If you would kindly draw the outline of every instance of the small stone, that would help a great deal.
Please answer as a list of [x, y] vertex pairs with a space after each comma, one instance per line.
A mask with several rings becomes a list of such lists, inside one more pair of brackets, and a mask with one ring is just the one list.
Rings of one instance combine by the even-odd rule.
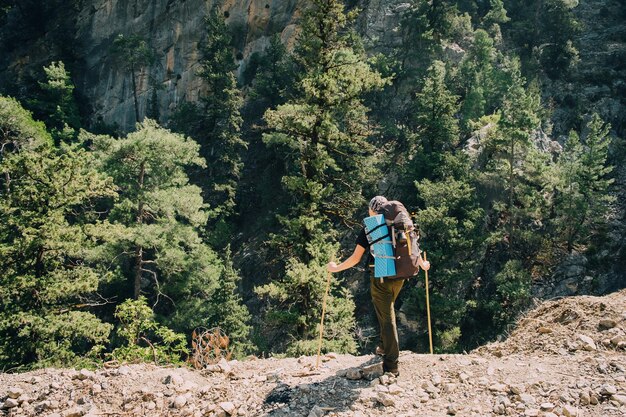
[[25, 405], [31, 402], [31, 398], [26, 394], [22, 394], [17, 400], [19, 404], [24, 405]]
[[442, 377], [438, 374], [433, 374], [431, 380], [432, 384], [436, 386], [440, 385], [442, 381]]
[[599, 396], [594, 393], [590, 395], [590, 404], [593, 405], [597, 405], [599, 402]]
[[380, 383], [380, 384], [384, 385], [388, 385], [390, 381], [390, 379], [388, 375], [384, 374], [385, 375], [382, 375], [378, 378]]
[[347, 370], [346, 374], [346, 378], [352, 380], [358, 380], [362, 378], [362, 374], [360, 369], [356, 368], [351, 368]]
[[459, 378], [461, 382], [465, 382], [470, 379], [470, 375], [464, 372], [462, 372], [459, 374]]
[[128, 366], [122, 365], [117, 370], [118, 375], [128, 375], [131, 373], [131, 369]]
[[584, 406], [589, 405], [591, 401], [590, 396], [588, 393], [582, 392], [579, 396], [580, 405]]
[[438, 393], [438, 389], [429, 381], [427, 381], [422, 384], [422, 388], [429, 394]]
[[231, 402], [220, 402], [219, 405], [224, 411], [230, 415], [232, 415], [234, 412], [236, 408], [234, 404]]
[[10, 399], [16, 399], [20, 397], [23, 393], [23, 390], [20, 388], [16, 387], [12, 387], [8, 390], [7, 394]]
[[615, 401], [621, 405], [626, 405], [626, 395], [620, 395], [616, 394], [614, 395], [613, 395], [609, 398], [613, 401]]
[[85, 369], [81, 369], [78, 374], [77, 377], [77, 379], [82, 380], [92, 379], [95, 377], [95, 373], [89, 370]]
[[334, 352], [330, 352], [325, 355], [325, 356], [329, 359], [333, 360], [338, 358], [338, 354]]
[[317, 405], [310, 410], [308, 417], [322, 417], [325, 415], [325, 411], [320, 407]]
[[540, 412], [540, 410], [536, 409], [527, 409], [524, 414], [524, 416], [529, 417], [538, 417]]
[[174, 408], [180, 409], [184, 407], [187, 403], [187, 397], [186, 397], [182, 395], [178, 395], [174, 400], [173, 404]]
[[37, 376], [33, 376], [30, 381], [31, 384], [37, 384], [42, 382], [44, 380], [41, 377]]
[[585, 335], [579, 334], [577, 336], [579, 341], [581, 341], [583, 345], [583, 349], [589, 351], [593, 351], [597, 349], [597, 347], [595, 343], [591, 337]]
[[392, 396], [386, 393], [381, 392], [376, 396], [377, 401], [387, 407], [393, 406], [395, 405], [395, 401]]
[[217, 364], [223, 373], [229, 373], [232, 371], [232, 367], [231, 366], [225, 358], [222, 358]]
[[502, 404], [496, 404], [493, 408], [493, 412], [498, 415], [502, 415], [506, 414], [506, 407]]
[[562, 408], [562, 415], [566, 417], [577, 417], [578, 415], [578, 408], [571, 405], [563, 405]]
[[97, 383], [92, 385], [91, 390], [92, 394], [98, 394], [102, 392], [102, 386], [99, 384]]
[[403, 387], [402, 389], [398, 384], [392, 384], [388, 386], [388, 390], [389, 394], [393, 395], [397, 395], [403, 393], [404, 391]]
[[384, 374], [382, 363], [377, 363], [379, 364], [375, 364], [364, 367], [361, 370], [362, 375], [365, 379], [369, 380], [373, 380], [377, 378], [378, 378]]
[[600, 390], [600, 394], [603, 396], [611, 396], [617, 393], [617, 390], [615, 386], [609, 384], [605, 384], [601, 386]]
[[170, 374], [164, 379], [163, 383], [167, 385], [173, 384], [174, 385], [181, 385], [184, 383], [184, 379], [179, 375], [175, 374]]
[[549, 402], [544, 402], [546, 403], [541, 403], [540, 408], [544, 411], [551, 411], [553, 410], [555, 406], [554, 404]]
[[543, 415], [543, 417], [558, 417], [558, 415], [551, 412], [545, 412]]
[[442, 388], [442, 391], [446, 393], [451, 393], [455, 392], [457, 388], [457, 384], [449, 383], [445, 384], [444, 384]]
[[496, 404], [500, 404], [504, 406], [504, 407], [508, 407], [511, 406], [511, 402], [507, 396], [501, 395], [496, 398]]
[[75, 407], [67, 410], [63, 411], [62, 416], [65, 417], [81, 417], [85, 414], [81, 408]]
[[150, 410], [154, 410], [156, 407], [156, 403], [154, 401], [150, 401], [145, 404], [146, 409]]
[[554, 331], [550, 328], [546, 327], [543, 326], [538, 328], [538, 332], [541, 334], [546, 334], [551, 333]]
[[616, 321], [608, 319], [603, 319], [602, 321], [601, 319], [598, 325], [598, 326], [601, 331], [603, 330], [607, 330], [616, 327], [617, 325]]
[[509, 388], [509, 392], [512, 394], [516, 395], [520, 395], [523, 391], [523, 390], [520, 386], [516, 385], [510, 385]]
[[447, 414], [450, 415], [456, 415], [457, 413], [457, 409], [455, 405], [451, 404], [447, 406]]
[[508, 390], [507, 386], [505, 384], [498, 383], [491, 385], [489, 388], [490, 391], [495, 392], [507, 392]]
[[531, 395], [527, 394], [520, 394], [520, 401], [525, 404], [528, 405], [534, 405], [536, 402], [535, 398]]
[[19, 406], [19, 401], [18, 403], [17, 399], [11, 398], [7, 398], [4, 403], [4, 408], [9, 409], [14, 408]]

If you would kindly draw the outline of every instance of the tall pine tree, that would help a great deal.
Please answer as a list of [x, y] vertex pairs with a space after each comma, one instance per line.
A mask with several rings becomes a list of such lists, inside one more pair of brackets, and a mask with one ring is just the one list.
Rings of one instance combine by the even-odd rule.
[[[274, 328], [294, 338], [288, 349], [293, 352], [312, 352], [320, 313], [325, 284], [324, 265], [335, 251], [332, 223], [339, 221], [351, 221], [356, 211], [366, 203], [362, 196], [363, 187], [376, 183], [378, 175], [373, 165], [373, 148], [367, 140], [371, 131], [368, 125], [367, 110], [362, 101], [362, 94], [385, 85], [385, 80], [367, 64], [363, 51], [350, 27], [355, 17], [354, 13], [345, 14], [343, 2], [336, 0], [315, 0], [303, 16], [302, 27], [294, 52], [294, 58], [302, 73], [294, 98], [273, 110], [269, 110], [265, 116], [270, 132], [264, 136], [264, 141], [284, 155], [286, 175], [282, 179], [285, 191], [292, 197], [291, 207], [288, 214], [280, 219], [282, 227], [273, 237], [274, 249], [285, 259], [279, 265], [286, 265], [284, 274], [266, 286], [257, 288], [258, 293], [268, 298], [269, 306], [267, 317], [274, 318]], [[328, 326], [337, 329], [334, 342], [344, 351], [353, 351], [355, 347], [351, 331], [355, 323], [350, 300], [338, 295], [337, 282], [332, 280], [329, 309]]]

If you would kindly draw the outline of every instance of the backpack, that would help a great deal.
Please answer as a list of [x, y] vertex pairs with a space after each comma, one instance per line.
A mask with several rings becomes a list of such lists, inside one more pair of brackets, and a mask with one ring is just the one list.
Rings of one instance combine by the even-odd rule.
[[398, 201], [389, 201], [383, 205], [379, 211], [384, 217], [391, 237], [395, 260], [396, 275], [388, 277], [389, 279], [402, 278], [408, 278], [417, 275], [419, 271], [418, 259], [420, 255], [419, 242], [419, 231], [415, 226], [408, 212], [402, 203]]

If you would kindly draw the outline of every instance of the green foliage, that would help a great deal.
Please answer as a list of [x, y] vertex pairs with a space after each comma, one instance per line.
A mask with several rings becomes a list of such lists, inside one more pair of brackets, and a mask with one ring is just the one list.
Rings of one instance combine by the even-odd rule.
[[222, 261], [223, 265], [221, 269], [216, 288], [209, 294], [206, 290], [207, 297], [191, 297], [177, 304], [177, 310], [170, 322], [177, 328], [188, 329], [196, 327], [201, 323], [207, 328], [218, 327], [228, 335], [230, 342], [229, 348], [235, 357], [241, 358], [254, 351], [255, 347], [250, 341], [251, 333], [251, 316], [247, 308], [243, 303], [238, 291], [238, 286], [241, 279], [238, 272], [234, 267], [229, 245], [227, 246]]
[[[242, 121], [240, 110], [242, 102], [233, 72], [237, 67], [233, 58], [231, 39], [223, 18], [219, 16], [217, 8], [213, 8], [206, 20], [207, 36], [201, 47], [202, 57], [198, 74], [208, 89], [197, 104], [187, 103], [183, 104], [172, 118], [172, 129], [193, 137], [201, 146], [199, 154], [208, 161], [206, 169], [197, 175], [196, 182], [202, 186], [205, 199], [212, 209], [213, 218], [230, 216], [234, 214], [237, 183], [240, 178], [243, 163], [241, 155], [248, 145], [241, 138], [240, 132]], [[227, 242], [216, 242], [220, 246], [224, 246]]]
[[603, 123], [598, 115], [594, 114], [586, 126], [587, 130], [584, 143], [581, 142], [577, 133], [571, 131], [557, 165], [554, 178], [555, 200], [555, 216], [553, 220], [560, 240], [565, 243], [568, 251], [572, 251], [575, 244], [588, 244], [592, 235], [598, 232], [601, 227], [606, 224], [608, 211], [616, 198], [609, 194], [609, 188], [614, 180], [608, 177], [613, 168], [607, 165], [607, 154], [610, 141], [609, 136], [609, 126]]
[[116, 307], [115, 316], [121, 323], [116, 330], [117, 337], [121, 339], [122, 346], [115, 348], [111, 354], [112, 358], [121, 362], [152, 362], [163, 365], [180, 363], [188, 353], [186, 338], [183, 334], [176, 333], [170, 329], [157, 323], [152, 310], [147, 304], [146, 298], [142, 296], [135, 300], [127, 300]]
[[[334, 248], [328, 244], [319, 246], [309, 245], [309, 249], [314, 255], [313, 261], [307, 264], [292, 258], [287, 266], [285, 276], [280, 280], [256, 288], [255, 292], [268, 302], [265, 320], [262, 326], [264, 336], [270, 340], [270, 346], [278, 352], [285, 351], [291, 355], [311, 355], [317, 352], [320, 319], [328, 275], [325, 268], [326, 262]], [[331, 277], [325, 313], [323, 351], [330, 351], [352, 353], [356, 352], [356, 344], [354, 340], [355, 321], [354, 316], [354, 303], [348, 290], [340, 288], [340, 282]]]
[[496, 286], [496, 299], [489, 303], [493, 310], [494, 321], [497, 328], [501, 329], [507, 324], [511, 323], [517, 316], [521, 312], [528, 306], [530, 301], [531, 277], [529, 272], [522, 264], [519, 260], [511, 260], [507, 262], [499, 273], [495, 275], [494, 281]]
[[79, 111], [77, 103], [74, 97], [74, 88], [69, 72], [66, 70], [63, 61], [53, 62], [48, 66], [43, 68], [46, 75], [46, 81], [38, 83], [41, 92], [36, 99], [29, 100], [29, 105], [39, 117], [44, 122], [51, 133], [56, 143], [74, 141], [77, 137], [81, 124]]
[[136, 122], [141, 121], [139, 110], [139, 105], [137, 95], [138, 94], [136, 77], [138, 72], [144, 67], [153, 63], [155, 58], [154, 50], [150, 47], [145, 39], [138, 35], [125, 36], [120, 33], [115, 39], [112, 44], [111, 51], [114, 61], [118, 65], [125, 71], [130, 72]]
[[34, 121], [30, 112], [24, 109], [18, 101], [12, 98], [0, 96], [0, 163], [7, 152], [9, 152], [32, 149], [45, 145], [52, 145], [52, 139], [50, 135], [46, 130], [45, 125], [41, 122]]
[[520, 47], [523, 60], [530, 68], [537, 67], [545, 71], [548, 76], [552, 78], [561, 77], [577, 64], [578, 58], [578, 53], [572, 41], [582, 28], [574, 14], [573, 9], [578, 6], [578, 0], [538, 0], [528, 1], [514, 0], [507, 3], [507, 10], [516, 18], [506, 26], [506, 31], [510, 36], [514, 43]]
[[[95, 201], [114, 194], [110, 180], [95, 171], [93, 157], [78, 145], [55, 149], [48, 145], [49, 136], [27, 138], [37, 147], [20, 146], [20, 151], [3, 156], [0, 165], [6, 176], [5, 188], [0, 191], [0, 300], [0, 366], [67, 366], [81, 361], [80, 355], [97, 354], [107, 340], [111, 326], [101, 321], [88, 309], [104, 301], [97, 294], [98, 287], [106, 277], [101, 275], [86, 262], [94, 248], [83, 225], [93, 219]], [[10, 123], [2, 117], [2, 124], [13, 127], [13, 137], [19, 144], [21, 134], [28, 132], [41, 133], [41, 126], [35, 123], [21, 110], [22, 120]], [[16, 105], [12, 101], [3, 99], [2, 104]]]
[[152, 121], [147, 120], [137, 126], [138, 130], [121, 139], [116, 139], [104, 136], [91, 136], [95, 152], [101, 162], [101, 168], [111, 175], [120, 189], [119, 199], [113, 203], [107, 221], [107, 232], [96, 237], [100, 243], [102, 265], [115, 274], [118, 280], [129, 283], [135, 300], [144, 294], [157, 313], [177, 331], [188, 332], [199, 326], [209, 327], [220, 326], [231, 333], [243, 350], [247, 349], [247, 312], [233, 292], [236, 276], [228, 259], [225, 264], [200, 236], [208, 215], [198, 187], [190, 184], [185, 170], [190, 166], [206, 166], [199, 154], [199, 145], [192, 140], [164, 129]]
[[102, 169], [113, 177], [120, 190], [120, 198], [113, 204], [108, 219], [111, 236], [104, 236], [103, 255], [126, 271], [124, 275], [132, 284], [134, 297], [138, 298], [141, 293], [146, 293], [151, 301], [156, 303], [164, 296], [176, 299], [193, 297], [195, 291], [212, 293], [219, 275], [219, 263], [213, 251], [204, 244], [197, 233], [206, 222], [207, 214], [198, 187], [189, 184], [185, 168], [189, 166], [205, 166], [205, 161], [198, 156], [199, 146], [192, 140], [165, 130], [152, 121], [148, 120], [138, 126], [138, 130], [121, 139], [99, 136], [91, 137], [96, 154], [101, 162]]

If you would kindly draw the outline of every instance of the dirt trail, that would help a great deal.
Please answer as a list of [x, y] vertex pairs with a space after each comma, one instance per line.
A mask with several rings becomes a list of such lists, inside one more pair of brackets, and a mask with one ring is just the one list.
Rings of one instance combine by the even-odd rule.
[[542, 303], [523, 318], [506, 341], [485, 346], [467, 355], [429, 355], [401, 352], [401, 376], [381, 375], [379, 360], [375, 356], [326, 355], [319, 369], [314, 369], [315, 357], [222, 362], [211, 370], [197, 371], [186, 368], [158, 367], [146, 364], [128, 365], [95, 371], [46, 369], [22, 374], [0, 374], [0, 415], [67, 417], [90, 416], [324, 416], [497, 416], [501, 415], [533, 417], [578, 416], [583, 417], [626, 416], [626, 290], [603, 297], [574, 297]]

